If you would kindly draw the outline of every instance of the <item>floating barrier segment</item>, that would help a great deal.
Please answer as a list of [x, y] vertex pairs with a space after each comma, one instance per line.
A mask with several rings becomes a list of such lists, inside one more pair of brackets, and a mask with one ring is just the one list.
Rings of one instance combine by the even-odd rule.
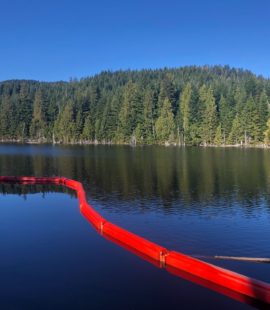
[[[177, 272], [188, 274], [217, 286], [213, 289], [222, 292], [222, 288], [227, 289], [231, 291], [265, 303], [270, 305], [270, 284], [251, 278], [194, 258], [175, 251], [171, 251], [150, 241], [126, 230], [106, 220], [98, 212], [97, 213], [87, 201], [85, 192], [81, 183], [74, 180], [61, 177], [16, 177], [0, 176], [0, 183], [36, 184], [47, 184], [62, 185], [67, 187], [76, 191], [80, 206], [80, 211], [88, 220], [92, 224], [96, 230], [107, 238], [135, 253], [139, 253], [148, 260], [152, 260], [159, 263], [160, 267], [164, 267], [170, 272], [177, 274]], [[232, 294], [225, 294], [231, 297]], [[207, 286], [211, 289], [211, 284]], [[221, 290], [216, 289], [220, 286]]]

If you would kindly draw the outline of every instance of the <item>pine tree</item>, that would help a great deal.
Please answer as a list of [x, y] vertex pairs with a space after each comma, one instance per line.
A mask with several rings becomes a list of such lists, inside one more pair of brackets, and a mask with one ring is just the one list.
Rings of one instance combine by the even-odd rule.
[[206, 145], [208, 144], [212, 144], [214, 141], [215, 134], [217, 123], [217, 108], [215, 103], [215, 99], [213, 95], [213, 91], [211, 88], [207, 88], [204, 84], [200, 89], [199, 94], [200, 97], [200, 101], [203, 106], [202, 117], [202, 139]]
[[229, 134], [231, 130], [233, 120], [234, 112], [232, 106], [229, 106], [228, 102], [223, 95], [222, 95], [219, 102], [219, 110], [220, 122], [223, 135], [223, 143], [226, 144]]
[[33, 107], [33, 113], [32, 120], [30, 128], [30, 134], [32, 138], [40, 140], [45, 138], [45, 129], [46, 125], [45, 120], [45, 116], [43, 102], [43, 94], [41, 90], [38, 90], [35, 95], [35, 97]]
[[241, 143], [242, 144], [244, 140], [244, 130], [243, 125], [240, 118], [239, 118], [238, 114], [237, 114], [233, 121], [231, 131], [228, 138], [228, 143], [231, 144], [237, 144]]
[[153, 143], [154, 141], [154, 134], [155, 136], [154, 127], [154, 111], [153, 113], [154, 107], [154, 100], [155, 102], [154, 94], [152, 90], [147, 90], [144, 99], [143, 124], [142, 127], [143, 140], [147, 143]]
[[108, 102], [105, 108], [103, 116], [103, 122], [102, 126], [104, 133], [104, 137], [108, 142], [112, 142], [115, 138], [116, 131], [117, 129], [119, 108], [119, 104], [121, 100], [120, 95], [118, 94], [112, 97]]
[[143, 118], [143, 109], [141, 100], [138, 87], [134, 82], [128, 82], [124, 90], [123, 97], [123, 101], [121, 109], [119, 115], [118, 135], [120, 142], [128, 142], [131, 138], [138, 123], [141, 123]]
[[157, 140], [162, 143], [167, 142], [172, 142], [175, 128], [173, 112], [172, 111], [172, 107], [170, 102], [168, 98], [165, 98], [160, 114], [159, 118], [157, 120], [155, 125]]
[[54, 132], [57, 139], [61, 142], [66, 143], [75, 142], [76, 126], [75, 120], [74, 117], [74, 112], [73, 107], [71, 102], [69, 101], [65, 106], [63, 110], [59, 115], [55, 125], [55, 129]]
[[15, 133], [16, 129], [14, 122], [12, 122], [13, 116], [14, 113], [11, 99], [9, 96], [5, 96], [2, 101], [2, 103], [0, 106], [0, 135], [2, 139], [10, 139], [14, 138]]
[[83, 129], [82, 134], [82, 138], [87, 141], [93, 142], [94, 140], [94, 133], [95, 133], [93, 121], [91, 116], [88, 114], [85, 120]]
[[140, 123], [138, 123], [135, 129], [133, 139], [135, 139], [133, 143], [138, 144], [143, 144], [144, 142], [144, 138], [143, 125]]
[[258, 104], [258, 111], [260, 120], [259, 121], [259, 129], [260, 133], [259, 134], [259, 140], [262, 141], [264, 140], [264, 133], [267, 128], [267, 122], [269, 115], [269, 100], [265, 90], [264, 89], [260, 95], [260, 96]]
[[25, 81], [21, 86], [19, 93], [19, 104], [17, 109], [16, 109], [18, 121], [17, 128], [17, 134], [19, 138], [23, 139], [27, 138], [28, 135], [29, 137], [29, 128], [31, 123], [32, 115], [32, 107], [29, 86]]
[[220, 123], [216, 130], [214, 142], [215, 145], [220, 146], [222, 143], [223, 139], [222, 134], [222, 130], [221, 125]]
[[172, 106], [172, 110], [174, 114], [176, 110], [176, 102], [177, 102], [175, 85], [174, 84], [172, 75], [167, 73], [161, 81], [160, 86], [160, 90], [158, 98], [158, 113], [161, 111], [164, 101], [167, 97], [170, 101]]
[[258, 107], [255, 103], [253, 97], [250, 96], [247, 101], [243, 110], [242, 117], [242, 122], [244, 126], [245, 144], [247, 144], [251, 142], [254, 143], [258, 143], [260, 139], [261, 134], [260, 129], [260, 116]]
[[245, 89], [237, 87], [235, 91], [234, 90], [233, 98], [235, 109], [236, 114], [240, 114], [243, 110], [245, 105], [247, 96], [246, 93]]
[[183, 91], [180, 98], [179, 114], [180, 114], [178, 117], [180, 120], [179, 128], [181, 123], [182, 126], [183, 136], [183, 143], [185, 144], [188, 140], [190, 126], [191, 120], [191, 102], [192, 88], [190, 83], [188, 83], [183, 90]]
[[270, 144], [270, 117], [267, 122], [267, 128], [264, 133], [264, 143], [269, 146]]
[[83, 112], [80, 108], [79, 110], [77, 110], [75, 121], [75, 126], [74, 137], [75, 141], [80, 141], [82, 136], [83, 124]]

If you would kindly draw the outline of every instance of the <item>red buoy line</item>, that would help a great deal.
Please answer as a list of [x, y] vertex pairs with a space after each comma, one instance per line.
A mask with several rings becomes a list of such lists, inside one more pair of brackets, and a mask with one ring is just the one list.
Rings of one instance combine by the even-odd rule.
[[[16, 177], [0, 176], [0, 183], [37, 184], [46, 184], [63, 185], [76, 191], [79, 202], [81, 212], [96, 229], [98, 231], [107, 238], [135, 253], [148, 259], [158, 262], [161, 267], [165, 267], [170, 273], [182, 275], [185, 278], [195, 277], [197, 279], [201, 279], [207, 284], [202, 285], [223, 293], [222, 289], [241, 294], [250, 298], [261, 301], [270, 305], [270, 284], [254, 279], [245, 276], [235, 272], [202, 261], [175, 251], [171, 251], [163, 247], [124, 229], [106, 220], [88, 204], [83, 186], [80, 182], [74, 180], [61, 177]], [[233, 294], [224, 292], [224, 294], [244, 302], [244, 298], [234, 297]], [[194, 282], [201, 282], [197, 280], [190, 280]]]

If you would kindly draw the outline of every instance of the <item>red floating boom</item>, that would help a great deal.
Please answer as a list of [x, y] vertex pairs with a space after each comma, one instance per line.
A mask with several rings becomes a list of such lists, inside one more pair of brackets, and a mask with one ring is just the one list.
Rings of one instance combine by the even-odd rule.
[[160, 266], [168, 269], [172, 268], [210, 282], [218, 286], [263, 302], [264, 303], [270, 304], [270, 284], [250, 278], [240, 274], [233, 272], [174, 251], [170, 251], [165, 248], [147, 240], [120, 227], [107, 221], [88, 204], [85, 192], [81, 183], [74, 180], [58, 177], [51, 178], [47, 177], [10, 177], [0, 176], [0, 183], [38, 184], [48, 184], [63, 185], [76, 191], [80, 206], [81, 212], [98, 231], [105, 236], [135, 253], [141, 253], [143, 257], [151, 259], [160, 263]]

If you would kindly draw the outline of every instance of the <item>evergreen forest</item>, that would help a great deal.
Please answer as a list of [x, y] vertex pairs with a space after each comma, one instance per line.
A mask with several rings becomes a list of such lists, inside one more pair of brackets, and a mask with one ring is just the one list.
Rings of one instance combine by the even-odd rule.
[[143, 145], [147, 144], [220, 146], [229, 145], [270, 145], [270, 115], [269, 111], [270, 97], [270, 80], [246, 70], [231, 68], [227, 66], [190, 66], [171, 69], [111, 71], [102, 72], [94, 76], [80, 79], [72, 79], [68, 82], [43, 82], [28, 80], [12, 80], [0, 82], [0, 140], [5, 141], [48, 143], [79, 143], [86, 144], [90, 143]]

